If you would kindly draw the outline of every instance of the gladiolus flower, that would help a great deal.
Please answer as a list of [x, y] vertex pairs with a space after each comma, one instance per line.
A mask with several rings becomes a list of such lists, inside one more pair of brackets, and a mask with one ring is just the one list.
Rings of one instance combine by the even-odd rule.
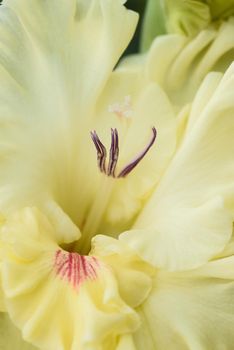
[[[124, 64], [113, 70], [133, 34], [138, 16], [125, 8], [123, 0], [62, 0], [58, 3], [53, 0], [5, 0], [0, 9], [0, 73], [1, 77], [0, 100], [1, 142], [0, 209], [0, 264], [1, 277], [0, 306], [1, 346], [5, 349], [8, 343], [12, 349], [75, 350], [205, 349], [214, 348], [231, 348], [233, 343], [234, 305], [233, 267], [234, 164], [232, 160], [234, 152], [234, 101], [233, 97], [234, 67], [230, 66], [226, 73], [209, 73], [202, 84], [194, 90], [186, 121], [182, 127], [175, 114], [176, 108], [172, 97], [164, 84], [148, 74], [152, 67], [152, 51], [141, 65]], [[165, 75], [163, 61], [160, 68]]]

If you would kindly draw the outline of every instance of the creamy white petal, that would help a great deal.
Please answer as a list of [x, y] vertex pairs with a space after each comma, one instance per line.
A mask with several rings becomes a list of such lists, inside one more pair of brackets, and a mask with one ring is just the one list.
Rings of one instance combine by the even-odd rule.
[[6, 309], [15, 325], [20, 328], [24, 339], [43, 350], [87, 350], [93, 349], [108, 350], [124, 349], [125, 344], [131, 344], [131, 335], [141, 324], [135, 308], [142, 304], [148, 296], [152, 287], [152, 279], [155, 273], [154, 268], [143, 261], [137, 254], [122, 243], [114, 239], [100, 236], [93, 241], [93, 248], [89, 256], [81, 255], [75, 252], [66, 251], [58, 245], [58, 239], [53, 225], [37, 208], [26, 208], [7, 217], [6, 221], [1, 230], [1, 244], [4, 248], [2, 255], [2, 284]]
[[71, 223], [81, 226], [84, 219], [84, 214], [92, 203], [94, 194], [99, 184], [98, 177], [93, 177], [93, 172], [97, 173], [95, 156], [90, 136], [95, 105], [114, 67], [133, 34], [138, 16], [124, 7], [123, 1], [103, 0], [62, 0], [58, 2], [54, 0], [41, 1], [37, 0], [5, 0], [0, 9], [0, 76], [1, 80], [0, 95], [0, 134], [1, 140], [0, 151], [2, 162], [0, 178], [0, 206], [5, 211], [12, 211], [21, 206], [36, 204], [56, 221], [59, 215], [60, 222], [57, 232], [62, 239], [66, 236], [67, 242], [78, 238], [80, 231]]
[[180, 108], [185, 104], [192, 101], [200, 84], [208, 72], [213, 71], [225, 72], [225, 71], [234, 59], [234, 43], [233, 39], [234, 33], [234, 19], [230, 18], [229, 20], [221, 22], [218, 28], [215, 24], [200, 32], [195, 38], [191, 39], [182, 35], [167, 35], [156, 38], [149, 53], [147, 69], [148, 78], [161, 84], [169, 96], [176, 108]]
[[[22, 331], [23, 338], [44, 350], [99, 349], [115, 349], [121, 336], [133, 332], [139, 325], [139, 319], [137, 313], [123, 301], [119, 294], [118, 283], [110, 266], [95, 256], [82, 256], [78, 254], [65, 251], [56, 243], [56, 235], [53, 227], [46, 217], [36, 209], [26, 208], [8, 218], [1, 232], [1, 241], [5, 248], [5, 252], [3, 256], [3, 286], [7, 311], [14, 322]], [[150, 282], [142, 287], [149, 290]]]
[[[50, 151], [50, 163], [54, 160], [53, 150], [57, 146], [61, 159], [66, 156], [70, 145], [75, 146], [74, 140], [70, 140], [74, 126], [80, 123], [77, 133], [81, 131], [82, 122], [87, 121], [90, 108], [94, 107], [95, 101], [106, 81], [110, 73], [133, 33], [137, 17], [133, 12], [128, 11], [118, 2], [110, 0], [84, 1], [60, 1], [59, 6], [56, 1], [34, 1], [5, 1], [0, 11], [1, 23], [1, 33], [0, 37], [1, 45], [1, 119], [3, 139], [13, 146], [18, 155], [27, 147], [34, 145], [33, 153], [41, 153], [37, 156], [42, 162], [46, 157], [41, 154], [43, 150]], [[32, 152], [28, 151], [27, 155], [29, 161]], [[33, 176], [39, 175], [31, 171]], [[27, 134], [28, 141], [24, 140]], [[56, 141], [63, 145], [57, 145]], [[42, 139], [44, 146], [42, 149]]]
[[194, 100], [192, 104], [192, 109], [189, 117], [187, 130], [185, 131], [187, 132], [193, 128], [194, 124], [202, 114], [203, 110], [205, 109], [207, 105], [207, 101], [209, 101], [212, 97], [213, 93], [215, 93], [216, 89], [218, 86], [223, 76], [223, 74], [218, 72], [212, 72], [208, 74], [207, 75], [198, 90], [195, 96]]
[[[31, 95], [38, 93], [36, 100], [43, 99], [46, 107], [57, 99], [58, 105], [66, 107], [65, 102], [74, 101], [78, 107], [78, 111], [87, 110], [87, 98], [91, 105], [120, 56], [132, 35], [136, 25], [137, 15], [125, 9], [119, 1], [107, 0], [93, 0], [89, 1], [79, 0], [61, 0], [58, 5], [56, 0], [44, 1], [34, 0], [29, 2], [25, 0], [4, 0], [1, 10], [2, 66], [19, 82], [22, 88], [29, 89]], [[69, 101], [59, 101], [60, 94], [64, 94]], [[3, 59], [7, 52], [9, 60]], [[48, 92], [49, 101], [45, 97]], [[20, 56], [15, 54], [20, 52]], [[55, 86], [58, 81], [59, 86]]]
[[0, 349], [5, 350], [36, 350], [37, 348], [26, 342], [22, 339], [22, 336], [20, 332], [11, 321], [7, 313], [0, 313]]
[[137, 349], [161, 350], [168, 349], [184, 350], [189, 349], [193, 350], [216, 349], [232, 349], [234, 338], [233, 328], [234, 320], [234, 300], [233, 296], [234, 290], [233, 274], [234, 268], [234, 258], [232, 256], [227, 258], [218, 260], [207, 264], [199, 269], [186, 272], [176, 273], [171, 273], [160, 271], [157, 273], [153, 290], [150, 296], [144, 304], [138, 311], [142, 318], [142, 327], [135, 333], [134, 338]]
[[155, 274], [155, 269], [150, 265], [141, 260], [141, 259], [135, 252], [130, 250], [124, 243], [106, 236], [99, 235], [94, 237], [93, 242], [93, 248], [90, 253], [97, 256], [109, 266], [112, 268], [118, 281], [120, 294], [127, 304], [135, 308], [142, 304], [147, 298], [151, 290], [152, 284], [152, 278]]
[[2, 289], [2, 271], [1, 262], [0, 264], [0, 312], [4, 312], [6, 310], [5, 305], [4, 297], [4, 293]]
[[233, 198], [234, 184], [234, 164], [233, 160], [234, 148], [234, 120], [233, 116], [234, 110], [234, 100], [233, 96], [234, 86], [234, 65], [232, 65], [226, 73], [192, 129], [186, 136], [157, 189], [138, 218], [134, 226], [136, 230], [135, 232], [130, 231], [122, 235], [122, 239], [126, 240], [135, 249], [148, 261], [158, 266], [173, 270], [180, 269], [189, 269], [201, 265], [223, 250], [232, 233], [232, 225], [234, 210], [228, 203], [229, 197]]
[[181, 33], [190, 36], [190, 37], [196, 35], [198, 32], [207, 27], [211, 19], [209, 7], [207, 4], [199, 1], [189, 0], [183, 1], [183, 2], [175, 0], [165, 0], [164, 3], [165, 15], [165, 20], [168, 32], [175, 33]]

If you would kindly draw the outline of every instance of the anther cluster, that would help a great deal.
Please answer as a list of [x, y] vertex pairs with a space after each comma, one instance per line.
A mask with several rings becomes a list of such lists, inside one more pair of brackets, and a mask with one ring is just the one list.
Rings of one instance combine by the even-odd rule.
[[111, 129], [111, 145], [109, 153], [109, 158], [108, 165], [106, 165], [107, 155], [106, 147], [104, 145], [101, 141], [96, 131], [91, 131], [91, 137], [94, 144], [96, 148], [97, 154], [97, 163], [100, 171], [108, 176], [115, 178], [123, 178], [127, 176], [140, 162], [143, 159], [155, 142], [157, 135], [157, 131], [154, 126], [152, 129], [152, 136], [149, 142], [145, 148], [116, 175], [116, 169], [118, 161], [119, 155], [119, 138], [117, 129]]

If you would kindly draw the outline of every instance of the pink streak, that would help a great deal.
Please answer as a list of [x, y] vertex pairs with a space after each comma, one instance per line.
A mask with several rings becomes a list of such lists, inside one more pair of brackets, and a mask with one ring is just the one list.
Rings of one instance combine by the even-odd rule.
[[91, 256], [83, 256], [73, 252], [68, 252], [60, 250], [57, 250], [55, 254], [54, 261], [54, 268], [56, 275], [60, 277], [62, 280], [66, 280], [69, 283], [76, 289], [84, 282], [88, 280], [95, 280], [97, 277], [97, 270], [99, 269], [99, 265], [97, 259]]

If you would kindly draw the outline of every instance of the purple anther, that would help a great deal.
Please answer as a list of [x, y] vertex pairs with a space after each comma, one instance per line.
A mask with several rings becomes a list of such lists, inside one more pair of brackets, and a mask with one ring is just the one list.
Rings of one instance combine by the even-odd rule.
[[114, 178], [123, 178], [127, 176], [139, 163], [143, 159], [155, 142], [157, 136], [157, 132], [155, 126], [152, 129], [153, 134], [151, 139], [149, 143], [141, 153], [135, 158], [126, 166], [122, 170], [116, 177], [115, 172], [119, 156], [119, 138], [117, 129], [111, 129], [111, 145], [109, 153], [109, 158], [108, 167], [106, 170], [106, 162], [107, 152], [105, 147], [100, 140], [95, 130], [91, 132], [91, 137], [97, 151], [97, 160], [98, 166], [101, 172], [105, 174]]
[[156, 139], [157, 135], [157, 131], [155, 127], [152, 128], [153, 135], [149, 143], [143, 151], [135, 158], [125, 167], [123, 169], [119, 174], [117, 177], [119, 178], [123, 178], [127, 176], [139, 163], [145, 156], [153, 145]]
[[111, 145], [109, 155], [109, 159], [107, 175], [110, 176], [115, 177], [115, 170], [117, 165], [119, 154], [119, 140], [118, 133], [117, 129], [111, 129]]
[[96, 132], [97, 131], [92, 131], [91, 133], [90, 131], [91, 137], [92, 139], [97, 151], [97, 160], [98, 166], [101, 172], [106, 173], [106, 160], [107, 152], [105, 147], [100, 140]]

